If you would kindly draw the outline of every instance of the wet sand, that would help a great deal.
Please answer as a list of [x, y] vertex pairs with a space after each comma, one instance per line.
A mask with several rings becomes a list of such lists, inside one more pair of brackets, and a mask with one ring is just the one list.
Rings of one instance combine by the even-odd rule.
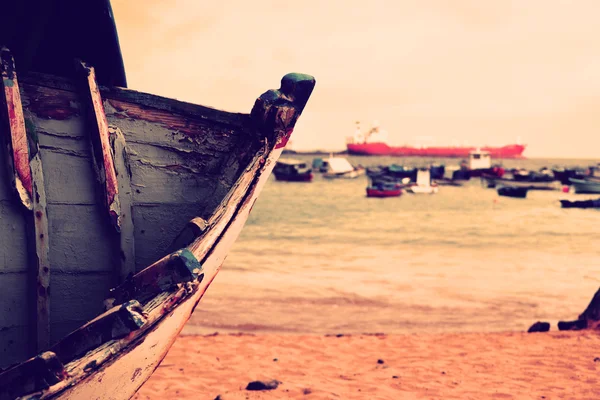
[[[588, 331], [575, 332], [525, 333], [485, 333], [386, 335], [382, 334], [330, 336], [312, 335], [303, 336], [268, 334], [220, 334], [205, 336], [183, 336], [178, 339], [163, 362], [134, 398], [138, 400], [191, 399], [215, 399], [219, 394], [221, 399], [518, 399], [600, 399], [600, 333]], [[244, 390], [251, 380], [274, 380], [282, 382], [276, 390], [255, 392]]]

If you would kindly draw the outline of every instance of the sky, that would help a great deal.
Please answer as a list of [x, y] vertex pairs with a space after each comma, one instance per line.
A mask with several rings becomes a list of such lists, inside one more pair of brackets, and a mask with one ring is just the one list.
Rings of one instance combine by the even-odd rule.
[[281, 77], [290, 71], [312, 74], [318, 82], [292, 137], [294, 150], [344, 150], [346, 137], [353, 134], [356, 120], [366, 128], [375, 120], [387, 131], [390, 143], [444, 145], [502, 145], [519, 141], [527, 146], [525, 157], [600, 158], [600, 1], [594, 0], [360, 0], [308, 0], [293, 2], [265, 0], [205, 2], [194, 0], [112, 0], [128, 81], [130, 88], [229, 111], [249, 112], [256, 98], [266, 90], [279, 87]]

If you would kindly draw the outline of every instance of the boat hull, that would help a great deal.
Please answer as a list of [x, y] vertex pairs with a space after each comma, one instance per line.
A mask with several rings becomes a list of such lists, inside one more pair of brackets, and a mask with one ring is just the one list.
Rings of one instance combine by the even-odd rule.
[[222, 264], [241, 231], [250, 213], [252, 207], [269, 176], [273, 165], [281, 153], [280, 149], [271, 154], [266, 163], [267, 167], [262, 171], [258, 182], [232, 219], [223, 221], [223, 235], [203, 265], [205, 276], [197, 292], [165, 317], [161, 323], [142, 340], [128, 348], [124, 354], [74, 386], [56, 395], [41, 398], [69, 400], [89, 399], [104, 400], [116, 400], [127, 399], [133, 396], [142, 385], [152, 374], [164, 358], [218, 272]]
[[274, 173], [275, 178], [277, 181], [298, 182], [309, 182], [313, 180], [313, 175], [311, 171], [310, 173], [288, 174], [282, 174]]
[[562, 209], [563, 208], [580, 208], [584, 209], [589, 208], [600, 208], [600, 199], [597, 199], [593, 200], [582, 200], [578, 201], [560, 200]]
[[[0, 180], [0, 221], [13, 224], [12, 243], [0, 232], [2, 250], [21, 256], [17, 244], [28, 250], [27, 238], [37, 245], [28, 256], [37, 263], [46, 250], [46, 264], [36, 264], [45, 275], [52, 274], [54, 288], [50, 312], [55, 321], [50, 327], [40, 308], [29, 317], [38, 323], [38, 350], [26, 350], [32, 358], [14, 366], [10, 363], [24, 359], [21, 342], [13, 346], [11, 320], [0, 314], [0, 363], [11, 368], [0, 373], [0, 399], [126, 399], [131, 397], [160, 363], [219, 270], [230, 249], [239, 234], [263, 186], [267, 182], [315, 85], [314, 77], [290, 73], [282, 79], [280, 89], [266, 91], [256, 101], [250, 114], [229, 113], [119, 88], [96, 88], [90, 84], [92, 98], [87, 104], [85, 94], [68, 81], [51, 76], [33, 75], [21, 86], [11, 82], [11, 88], [22, 90], [26, 124], [11, 124], [22, 113], [9, 112], [11, 146], [3, 147], [10, 157], [28, 148], [42, 153], [46, 180], [41, 180], [37, 156], [22, 158], [31, 163], [32, 178], [24, 174], [31, 166], [13, 161], [8, 179]], [[27, 319], [27, 260], [19, 264], [19, 275], [0, 274], [0, 287], [5, 291], [0, 308], [13, 307], [12, 315]], [[48, 226], [38, 231], [38, 220], [44, 220], [46, 213], [35, 210], [48, 196]], [[41, 290], [38, 279], [36, 291], [47, 306], [50, 294]], [[95, 107], [89, 118], [98, 124], [90, 124], [83, 111], [89, 103]], [[31, 179], [35, 196], [30, 199], [24, 176]], [[35, 228], [41, 235], [27, 235], [24, 228]], [[105, 247], [121, 250], [114, 259]], [[136, 238], [130, 222], [134, 213]], [[17, 138], [40, 140], [30, 144]], [[26, 330], [36, 332], [35, 326], [25, 325]], [[85, 77], [93, 82], [93, 69]], [[39, 246], [49, 240], [50, 249]], [[39, 345], [41, 337], [51, 345]], [[78, 269], [67, 269], [72, 261]], [[183, 267], [187, 275], [177, 275]], [[36, 219], [35, 226], [26, 219]]]
[[[385, 143], [349, 143], [347, 146], [348, 154], [355, 155], [382, 156], [426, 157], [455, 158], [467, 158], [472, 151], [477, 149], [474, 147], [431, 147], [421, 148], [406, 146], [398, 146], [396, 147], [390, 146]], [[500, 147], [482, 147], [481, 150], [490, 152], [491, 157], [496, 158], [503, 158], [510, 159], [523, 158], [522, 152], [526, 149], [524, 145], [514, 144]]]
[[513, 187], [524, 188], [531, 190], [560, 190], [560, 181], [539, 182], [517, 181], [516, 180], [499, 178], [486, 176], [482, 176], [482, 181], [486, 182], [488, 187], [492, 188], [500, 185]]
[[411, 193], [416, 194], [433, 194], [438, 192], [439, 190], [438, 186], [433, 184], [433, 185], [429, 186], [417, 185], [413, 185], [409, 186], [406, 190]]
[[322, 177], [326, 179], [354, 179], [358, 177], [359, 176], [364, 174], [364, 171], [357, 170], [353, 170], [353, 171], [344, 172], [342, 173], [338, 173], [326, 172], [322, 174]]
[[584, 180], [570, 178], [569, 180], [576, 194], [600, 194], [600, 182]]
[[389, 190], [378, 189], [374, 188], [368, 188], [366, 189], [367, 197], [381, 198], [392, 197], [397, 197], [401, 196], [402, 192], [401, 188]]
[[528, 189], [523, 187], [508, 187], [504, 186], [506, 187], [501, 187], [497, 189], [497, 191], [498, 195], [507, 197], [520, 198], [526, 198]]

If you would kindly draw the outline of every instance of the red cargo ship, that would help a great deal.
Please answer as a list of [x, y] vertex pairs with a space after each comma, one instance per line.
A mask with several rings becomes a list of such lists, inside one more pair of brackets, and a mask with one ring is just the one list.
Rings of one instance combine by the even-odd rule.
[[391, 146], [386, 143], [385, 138], [385, 132], [379, 130], [379, 128], [376, 124], [368, 133], [364, 134], [360, 131], [360, 127], [357, 124], [357, 131], [353, 137], [348, 138], [347, 143], [348, 154], [355, 155], [389, 156], [438, 157], [467, 158], [472, 151], [480, 150], [489, 152], [492, 158], [524, 158], [522, 154], [527, 146], [519, 144], [512, 144], [500, 147], [493, 147], [485, 146], [481, 147], [453, 146], [422, 147], [404, 146]]

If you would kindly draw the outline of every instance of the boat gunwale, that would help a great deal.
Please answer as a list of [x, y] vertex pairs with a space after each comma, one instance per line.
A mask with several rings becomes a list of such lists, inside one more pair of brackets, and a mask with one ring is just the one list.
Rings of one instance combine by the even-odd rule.
[[[201, 120], [205, 120], [245, 130], [252, 126], [251, 117], [249, 113], [232, 112], [209, 107], [189, 102], [183, 101], [128, 88], [118, 87], [108, 87], [99, 85], [100, 92], [104, 100], [108, 99], [129, 102], [147, 107], [169, 112], [197, 118]], [[78, 87], [71, 79], [38, 72], [27, 72], [19, 75], [20, 84], [38, 86], [75, 93], [79, 93]]]

